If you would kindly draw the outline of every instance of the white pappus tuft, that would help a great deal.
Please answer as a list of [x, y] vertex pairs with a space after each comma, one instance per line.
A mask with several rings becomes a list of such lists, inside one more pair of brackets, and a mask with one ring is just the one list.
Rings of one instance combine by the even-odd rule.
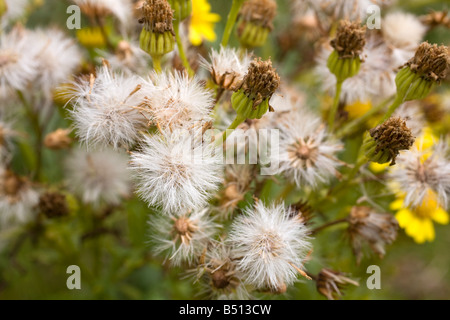
[[6, 228], [19, 223], [25, 223], [29, 221], [33, 218], [33, 208], [38, 204], [39, 198], [39, 193], [33, 189], [30, 182], [26, 178], [18, 176], [8, 169], [0, 168], [0, 228]]
[[434, 144], [431, 150], [422, 151], [417, 147], [402, 153], [397, 157], [396, 164], [390, 171], [389, 175], [392, 180], [399, 185], [400, 189], [405, 193], [405, 197], [404, 201], [405, 205], [416, 207], [421, 204], [431, 188], [438, 196], [440, 203], [444, 208], [449, 206], [450, 196], [450, 162], [448, 156], [448, 146], [444, 140], [438, 143]]
[[131, 165], [138, 180], [138, 186], [137, 190], [143, 200], [152, 206], [161, 207], [164, 212], [169, 213], [177, 212], [188, 209], [197, 209], [204, 206], [211, 196], [211, 192], [216, 191], [223, 178], [222, 154], [216, 150], [213, 144], [203, 143], [197, 139], [186, 130], [177, 130], [171, 133], [157, 134], [145, 137], [141, 151], [132, 153]]
[[248, 208], [243, 215], [236, 217], [232, 225], [228, 240], [233, 252], [233, 257], [238, 260], [237, 265], [238, 270], [242, 272], [244, 281], [249, 284], [261, 289], [267, 289], [278, 291], [283, 287], [291, 285], [297, 278], [298, 273], [307, 276], [301, 268], [311, 246], [308, 235], [309, 231], [300, 220], [292, 216], [292, 212], [282, 204], [272, 204], [266, 207], [262, 202], [257, 202], [254, 208]]
[[150, 90], [151, 94], [146, 96], [146, 107], [149, 119], [156, 125], [158, 125], [165, 130], [185, 127], [189, 128], [194, 122], [207, 121], [211, 121], [211, 112], [214, 106], [212, 92], [205, 89], [204, 86], [197, 77], [191, 78], [185, 73], [178, 72], [170, 73], [160, 73], [153, 72], [145, 83], [146, 90]]
[[39, 29], [32, 32], [34, 44], [40, 47], [38, 58], [38, 76], [36, 80], [38, 87], [42, 88], [47, 96], [51, 98], [52, 96], [52, 90], [61, 83], [68, 80], [77, 66], [81, 63], [82, 55], [74, 40], [66, 36], [62, 31], [55, 29]]
[[221, 46], [219, 52], [212, 49], [209, 56], [211, 62], [207, 61], [205, 58], [201, 57], [201, 65], [211, 73], [212, 78], [215, 83], [223, 88], [232, 90], [235, 87], [241, 82], [248, 70], [249, 65], [252, 60], [250, 55], [244, 54], [241, 59], [237, 50], [233, 48]]
[[80, 196], [83, 202], [97, 205], [101, 203], [105, 203], [113, 205], [119, 204], [122, 198], [130, 195], [131, 189], [131, 182], [127, 168], [128, 156], [107, 149], [99, 151], [93, 151], [87, 152], [84, 150], [79, 149], [70, 155], [66, 161], [68, 187], [75, 193]]
[[333, 176], [338, 176], [337, 167], [342, 164], [336, 157], [336, 153], [343, 149], [341, 142], [333, 141], [327, 134], [325, 126], [321, 122], [319, 117], [304, 115], [292, 114], [290, 119], [283, 122], [280, 128], [280, 133], [279, 154], [272, 153], [273, 161], [280, 163], [278, 172], [289, 178], [299, 187], [305, 185], [313, 187], [317, 186], [319, 182], [327, 182]]
[[0, 36], [0, 98], [5, 98], [6, 94], [16, 90], [24, 90], [29, 83], [36, 77], [38, 65], [37, 56], [39, 48], [33, 44], [33, 41], [29, 31], [21, 27], [16, 27], [8, 33], [2, 33]]
[[74, 83], [75, 87], [72, 100], [73, 105], [72, 116], [77, 134], [81, 142], [90, 145], [98, 147], [112, 146], [115, 149], [131, 147], [140, 137], [139, 131], [147, 128], [147, 120], [139, 110], [139, 105], [141, 105], [144, 98], [144, 93], [141, 89], [141, 84], [139, 78], [112, 72], [106, 65], [97, 71], [96, 78], [92, 74], [90, 79], [82, 79]]
[[150, 218], [149, 223], [151, 230], [153, 247], [156, 254], [164, 253], [172, 266], [178, 266], [185, 262], [190, 265], [200, 257], [202, 253], [218, 230], [218, 226], [209, 214], [208, 208], [204, 208], [199, 210], [189, 210], [182, 214], [175, 215], [173, 214], [155, 214]]

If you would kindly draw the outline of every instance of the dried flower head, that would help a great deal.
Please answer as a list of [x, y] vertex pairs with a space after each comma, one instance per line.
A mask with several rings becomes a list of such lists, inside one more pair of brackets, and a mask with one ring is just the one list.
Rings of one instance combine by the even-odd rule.
[[341, 143], [334, 141], [328, 137], [325, 127], [321, 123], [320, 119], [314, 116], [301, 116], [298, 114], [293, 114], [290, 119], [285, 120], [280, 127], [280, 135], [279, 154], [274, 153], [272, 161], [279, 161], [279, 172], [300, 186], [306, 185], [314, 187], [320, 183], [328, 181], [333, 176], [340, 176], [336, 169], [341, 163], [335, 156], [342, 148]]
[[32, 187], [30, 181], [24, 177], [19, 176], [7, 169], [0, 169], [0, 224], [2, 227], [6, 227], [12, 224], [19, 223], [25, 223], [31, 220], [33, 216], [33, 209], [39, 201], [39, 195]]
[[422, 78], [429, 81], [433, 81], [438, 83], [442, 80], [446, 78], [448, 69], [450, 63], [450, 59], [448, 47], [443, 45], [439, 46], [435, 44], [432, 45], [427, 42], [423, 42], [416, 51], [414, 57], [409, 60], [404, 66], [408, 66], [411, 71], [415, 73], [420, 74]]
[[366, 26], [361, 26], [360, 22], [351, 22], [347, 20], [341, 20], [338, 27], [336, 37], [335, 39], [331, 40], [330, 44], [338, 53], [340, 58], [344, 59], [351, 58], [355, 58], [360, 56], [362, 52], [366, 42], [365, 36], [366, 32]]
[[205, 69], [209, 70], [215, 84], [227, 90], [234, 90], [241, 82], [246, 74], [251, 61], [250, 56], [246, 54], [242, 57], [240, 57], [236, 49], [227, 47], [221, 47], [219, 51], [211, 50], [210, 57], [211, 62], [207, 62], [204, 58], [201, 62]]
[[285, 286], [291, 285], [297, 278], [298, 273], [306, 277], [306, 273], [301, 270], [304, 260], [311, 247], [308, 235], [309, 231], [299, 220], [290, 218], [290, 211], [282, 204], [273, 204], [266, 206], [261, 202], [257, 202], [254, 208], [247, 208], [244, 214], [239, 216], [234, 219], [228, 239], [233, 251], [233, 256], [238, 259], [237, 270], [241, 272], [245, 282], [260, 289], [268, 289], [276, 291]]
[[341, 272], [330, 269], [325, 268], [320, 271], [317, 277], [316, 282], [316, 287], [319, 293], [326, 297], [329, 300], [334, 300], [339, 298], [343, 294], [342, 289], [349, 285], [359, 286], [359, 283], [347, 277]]
[[69, 209], [67, 201], [65, 195], [59, 192], [48, 191], [41, 195], [39, 199], [38, 208], [39, 212], [49, 218], [55, 218], [67, 216], [69, 213]]
[[145, 137], [141, 151], [132, 153], [131, 169], [135, 172], [138, 183], [137, 191], [143, 200], [152, 206], [160, 206], [165, 213], [173, 213], [182, 210], [197, 209], [203, 207], [211, 196], [211, 192], [215, 191], [222, 180], [222, 158], [220, 152], [214, 152], [215, 148], [212, 144], [204, 143], [195, 138], [193, 134], [184, 130], [176, 130], [171, 133], [157, 134]]
[[209, 215], [208, 209], [204, 208], [199, 210], [189, 210], [176, 215], [167, 213], [154, 215], [150, 218], [149, 223], [152, 233], [152, 241], [155, 253], [164, 253], [172, 266], [178, 266], [184, 263], [191, 265], [198, 260], [201, 254], [217, 231], [218, 226]]
[[366, 156], [372, 161], [382, 163], [391, 162], [390, 165], [395, 165], [395, 161], [401, 150], [409, 150], [412, 146], [415, 140], [410, 129], [407, 126], [405, 120], [399, 117], [390, 117], [388, 120], [372, 129], [369, 132], [371, 138], [365, 142], [366, 146]]
[[348, 229], [348, 233], [350, 237], [351, 246], [359, 264], [361, 260], [363, 244], [367, 243], [374, 252], [382, 258], [385, 254], [385, 246], [392, 243], [397, 238], [398, 223], [393, 215], [385, 213], [375, 213], [371, 207], [359, 206], [361, 207], [353, 207], [348, 218], [349, 225]]
[[115, 205], [119, 203], [123, 197], [129, 196], [131, 189], [129, 173], [127, 170], [128, 157], [127, 156], [108, 149], [88, 152], [84, 150], [78, 149], [67, 158], [66, 165], [68, 175], [67, 182], [69, 189], [79, 196], [80, 196], [83, 202], [98, 205], [103, 203]]
[[446, 207], [450, 199], [450, 162], [448, 158], [448, 147], [445, 141], [435, 144], [429, 149], [425, 149], [420, 146], [414, 148], [408, 152], [402, 154], [398, 157], [397, 164], [391, 171], [389, 175], [393, 182], [398, 183], [400, 188], [405, 194], [404, 204], [407, 206], [416, 207], [421, 204], [431, 188], [437, 195], [441, 206]]
[[255, 109], [262, 101], [270, 99], [280, 85], [280, 78], [276, 70], [272, 67], [272, 63], [270, 59], [266, 61], [261, 60], [261, 58], [257, 58], [252, 61], [244, 78], [239, 88], [237, 89], [241, 89], [248, 98], [253, 100], [253, 109]]
[[248, 0], [244, 2], [244, 3], [240, 11], [240, 16], [243, 21], [250, 22], [265, 28], [272, 30], [273, 28], [273, 19], [275, 18], [277, 10], [277, 5], [276, 1], [272, 0]]
[[200, 265], [191, 272], [201, 286], [199, 294], [213, 299], [224, 300], [240, 300], [249, 299], [250, 295], [242, 279], [242, 275], [237, 269], [237, 261], [233, 258], [231, 247], [221, 242], [213, 242], [203, 251], [200, 261]]
[[71, 129], [64, 129], [60, 128], [48, 134], [47, 134], [44, 139], [44, 145], [48, 148], [54, 150], [68, 149], [72, 143], [74, 141], [69, 136]]
[[440, 26], [444, 26], [445, 27], [450, 28], [450, 19], [448, 10], [445, 10], [441, 11], [433, 11], [421, 17], [421, 22], [425, 25], [429, 27], [430, 29], [433, 28]]
[[251, 183], [256, 169], [252, 165], [242, 164], [243, 165], [235, 164], [231, 164], [225, 166], [225, 177], [223, 185], [223, 188], [217, 196], [219, 200], [219, 204], [218, 211], [221, 213], [223, 218], [226, 219], [232, 214], [237, 207], [240, 201], [244, 200], [245, 195], [249, 189]]
[[144, 28], [148, 31], [162, 34], [168, 31], [174, 34], [173, 25], [173, 12], [171, 7], [167, 0], [146, 0], [146, 1], [141, 8], [143, 17], [138, 21], [144, 24]]

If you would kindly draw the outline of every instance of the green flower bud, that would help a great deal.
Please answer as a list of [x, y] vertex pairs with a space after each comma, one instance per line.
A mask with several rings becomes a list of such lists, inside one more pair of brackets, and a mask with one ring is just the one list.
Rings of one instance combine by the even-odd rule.
[[327, 66], [332, 73], [336, 76], [338, 82], [341, 82], [348, 78], [355, 76], [359, 71], [361, 62], [360, 55], [361, 54], [365, 44], [365, 40], [366, 26], [362, 27], [360, 23], [343, 20], [339, 24], [335, 39], [331, 40], [330, 44], [335, 49], [330, 55], [327, 62]]
[[417, 100], [425, 98], [429, 93], [435, 84], [437, 84], [446, 77], [446, 73], [450, 62], [448, 48], [444, 46], [431, 45], [425, 41], [419, 47], [416, 52], [414, 57], [408, 61], [398, 73], [396, 79], [397, 92], [398, 96], [403, 98], [403, 101]]
[[242, 47], [247, 48], [262, 47], [265, 43], [269, 34], [273, 29], [273, 20], [276, 14], [277, 8], [277, 3], [273, 0], [248, 0], [243, 5], [239, 14], [240, 16], [240, 20], [237, 31], [240, 43]]
[[391, 166], [395, 164], [395, 160], [401, 150], [408, 150], [413, 144], [415, 139], [412, 134], [410, 129], [406, 125], [405, 120], [398, 117], [392, 117], [383, 123], [365, 133], [362, 147], [366, 158], [373, 162], [381, 164], [389, 162]]
[[140, 35], [140, 48], [155, 58], [160, 58], [164, 55], [172, 51], [175, 43], [173, 26], [172, 22], [173, 18], [173, 13], [170, 6], [166, 0], [147, 0], [142, 7], [143, 16], [140, 20], [144, 25]]
[[237, 90], [232, 96], [232, 105], [239, 117], [246, 119], [260, 119], [268, 110], [273, 111], [269, 104], [270, 99], [280, 84], [280, 78], [273, 67], [270, 60], [263, 61], [259, 58], [253, 61], [250, 65], [248, 71]]
[[341, 82], [348, 78], [355, 76], [360, 70], [361, 61], [359, 57], [351, 58], [341, 58], [335, 49], [330, 55], [327, 62], [327, 66], [331, 72], [336, 76], [338, 82]]

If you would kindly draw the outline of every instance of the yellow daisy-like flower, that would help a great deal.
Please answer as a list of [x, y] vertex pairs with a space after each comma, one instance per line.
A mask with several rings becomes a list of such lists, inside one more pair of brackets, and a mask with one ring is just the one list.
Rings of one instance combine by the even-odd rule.
[[214, 26], [220, 19], [220, 15], [210, 12], [211, 6], [207, 0], [192, 0], [192, 13], [189, 30], [189, 39], [192, 44], [196, 46], [201, 45], [203, 39], [210, 41], [216, 41], [216, 34], [214, 31]]
[[413, 238], [415, 242], [420, 244], [428, 241], [432, 242], [435, 238], [435, 233], [433, 221], [440, 224], [449, 224], [449, 215], [439, 204], [437, 194], [429, 189], [422, 203], [416, 208], [404, 206], [404, 196], [402, 195], [398, 197], [398, 199], [391, 204], [391, 209], [398, 211], [395, 216], [398, 222], [400, 227], [404, 229], [407, 235]]

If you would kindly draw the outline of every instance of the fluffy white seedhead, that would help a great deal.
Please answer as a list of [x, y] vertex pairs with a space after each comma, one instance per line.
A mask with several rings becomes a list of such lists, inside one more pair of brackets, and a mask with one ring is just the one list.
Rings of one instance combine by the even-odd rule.
[[65, 81], [68, 81], [75, 70], [81, 64], [82, 55], [80, 50], [72, 39], [66, 36], [62, 31], [55, 29], [40, 29], [31, 32], [34, 45], [40, 47], [39, 53], [37, 57], [38, 67], [38, 76], [34, 84], [43, 89], [46, 95], [52, 97], [52, 91], [58, 85]]
[[77, 134], [81, 142], [89, 146], [104, 147], [110, 146], [115, 149], [132, 147], [140, 136], [139, 131], [145, 129], [148, 121], [138, 108], [143, 102], [145, 94], [142, 89], [140, 81], [137, 77], [131, 76], [126, 76], [120, 73], [115, 73], [105, 66], [97, 70], [96, 78], [93, 76], [89, 79], [84, 78], [74, 83], [75, 89], [73, 93], [72, 104], [73, 104], [72, 117]]
[[14, 21], [22, 17], [25, 13], [26, 8], [30, 1], [28, 0], [4, 0], [6, 5], [7, 9], [3, 16], [1, 17], [0, 17], [2, 28], [6, 27], [7, 25], [11, 25]]
[[29, 83], [36, 77], [38, 69], [38, 63], [37, 59], [38, 49], [34, 44], [30, 32], [20, 27], [16, 27], [8, 33], [2, 33], [0, 36], [0, 98], [4, 98], [10, 92], [17, 90], [24, 90]]
[[340, 143], [329, 138], [325, 128], [318, 117], [297, 114], [292, 116], [290, 120], [284, 121], [280, 127], [280, 135], [279, 154], [272, 154], [272, 161], [279, 161], [279, 172], [300, 186], [306, 185], [314, 187], [321, 183], [326, 182], [333, 176], [337, 174], [336, 168], [342, 163], [336, 158], [336, 154], [344, 147]]
[[[367, 37], [365, 46], [361, 56], [364, 62], [362, 62], [358, 74], [345, 80], [342, 86], [341, 100], [348, 104], [351, 104], [357, 101], [366, 101], [376, 99], [384, 99], [392, 95], [396, 92], [395, 79], [395, 71], [398, 66], [397, 60], [393, 58], [393, 52], [380, 37], [372, 35]], [[332, 48], [328, 46], [321, 49], [316, 60], [317, 64], [316, 71], [322, 82], [323, 89], [333, 95], [335, 94], [336, 80], [335, 75], [330, 72], [327, 66], [328, 58], [332, 51]]]
[[158, 254], [162, 253], [166, 255], [166, 261], [169, 261], [172, 266], [178, 266], [184, 263], [190, 265], [200, 257], [202, 253], [218, 230], [218, 226], [210, 216], [207, 207], [199, 210], [190, 210], [178, 215], [168, 214], [155, 214], [150, 218], [149, 223], [151, 230], [152, 243], [154, 251]]
[[[392, 167], [389, 175], [392, 180], [399, 185], [400, 189], [406, 194], [404, 201], [407, 206], [417, 206], [421, 204], [424, 198], [430, 189], [434, 191], [438, 196], [441, 205], [445, 208], [450, 204], [450, 161], [448, 157], [448, 145], [443, 140], [433, 146], [433, 150], [420, 151], [416, 147], [406, 152], [402, 153], [397, 157], [396, 166]], [[431, 152], [428, 158], [423, 156]]]
[[119, 20], [121, 24], [126, 26], [131, 22], [132, 16], [132, 5], [131, 1], [127, 0], [72, 0], [75, 4], [82, 8], [82, 11], [89, 14], [100, 13], [100, 15], [112, 14]]
[[396, 110], [393, 115], [405, 119], [407, 127], [411, 130], [412, 134], [416, 137], [421, 135], [423, 129], [426, 125], [426, 120], [421, 106], [420, 101], [414, 100], [412, 101], [408, 101], [404, 103], [399, 107]]
[[204, 88], [204, 86], [197, 77], [191, 78], [185, 73], [176, 72], [174, 73], [152, 73], [145, 85], [146, 90], [150, 90], [153, 93], [146, 96], [146, 105], [149, 118], [163, 129], [190, 128], [194, 122], [207, 121], [211, 120], [211, 112], [213, 108], [213, 98], [212, 93]]
[[241, 57], [236, 49], [228, 47], [223, 47], [221, 46], [219, 51], [212, 49], [210, 55], [210, 62], [203, 58], [201, 58], [201, 65], [210, 72], [215, 83], [220, 85], [225, 88], [230, 89], [240, 83], [245, 75], [252, 60], [251, 56], [246, 54]]
[[0, 228], [6, 228], [14, 225], [28, 222], [33, 218], [34, 208], [37, 204], [39, 200], [39, 195], [37, 191], [32, 188], [30, 183], [21, 177], [18, 177], [8, 170], [1, 168], [0, 171]]
[[373, 5], [381, 6], [390, 4], [393, 0], [305, 0], [295, 0], [297, 8], [304, 8], [307, 6], [303, 3], [308, 3], [308, 7], [313, 8], [320, 14], [324, 14], [335, 20], [343, 19], [350, 20], [360, 20], [364, 21], [369, 15], [368, 8]]
[[415, 15], [401, 12], [392, 12], [394, 13], [389, 13], [383, 18], [381, 31], [386, 42], [390, 45], [396, 48], [414, 49], [419, 45], [423, 38], [427, 29]]
[[138, 192], [142, 199], [152, 206], [158, 206], [166, 213], [172, 213], [190, 209], [197, 209], [203, 207], [211, 196], [212, 192], [216, 190], [223, 178], [222, 155], [210, 144], [200, 142], [192, 133], [185, 130], [177, 130], [171, 133], [146, 136], [143, 142], [142, 149], [138, 152], [133, 152], [131, 164], [138, 182]]
[[284, 204], [273, 204], [266, 206], [259, 201], [254, 208], [248, 208], [243, 215], [236, 217], [232, 225], [228, 240], [233, 249], [233, 255], [238, 261], [238, 269], [242, 274], [245, 282], [258, 288], [269, 289], [276, 291], [283, 287], [292, 284], [297, 278], [298, 270], [302, 265], [311, 246], [308, 235], [308, 229], [299, 220], [292, 216], [292, 212], [285, 208]]
[[109, 150], [93, 151], [89, 152], [79, 149], [68, 157], [66, 162], [67, 176], [67, 184], [69, 188], [81, 198], [83, 202], [98, 205], [102, 203], [110, 204], [114, 205], [120, 203], [121, 199], [130, 195], [131, 189], [131, 181], [127, 168], [128, 156]]

